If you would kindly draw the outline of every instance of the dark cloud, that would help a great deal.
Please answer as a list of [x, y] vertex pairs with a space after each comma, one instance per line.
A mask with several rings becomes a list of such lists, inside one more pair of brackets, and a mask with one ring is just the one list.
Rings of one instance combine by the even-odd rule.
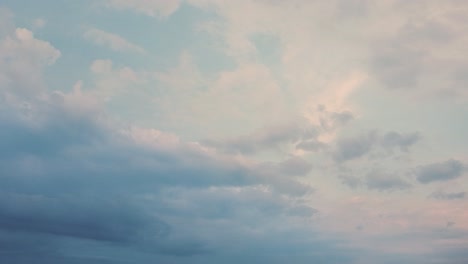
[[440, 200], [449, 200], [464, 199], [466, 195], [466, 192], [444, 192], [438, 191], [440, 192], [435, 192], [430, 195], [429, 197]]
[[462, 176], [463, 172], [465, 171], [465, 167], [463, 163], [455, 159], [451, 159], [444, 162], [436, 163], [431, 164], [419, 167], [416, 173], [416, 177], [419, 182], [426, 184], [436, 181], [445, 181], [457, 178]]

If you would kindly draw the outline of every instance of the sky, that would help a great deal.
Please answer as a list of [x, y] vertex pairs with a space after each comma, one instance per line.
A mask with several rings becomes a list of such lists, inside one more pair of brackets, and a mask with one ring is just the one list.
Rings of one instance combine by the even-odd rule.
[[244, 263], [459, 264], [468, 263], [468, 54], [468, 3], [463, 0], [327, 0], [80, 0], [0, 0], [0, 263], [133, 264], [159, 263], [178, 264]]

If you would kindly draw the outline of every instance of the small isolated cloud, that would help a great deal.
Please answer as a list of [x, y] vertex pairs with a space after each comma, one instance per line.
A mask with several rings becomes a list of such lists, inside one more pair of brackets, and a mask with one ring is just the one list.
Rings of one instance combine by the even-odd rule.
[[121, 36], [98, 29], [92, 28], [86, 31], [83, 36], [87, 40], [92, 42], [97, 45], [102, 46], [109, 48], [114, 51], [121, 52], [133, 52], [142, 54], [146, 51], [141, 47], [127, 40]]
[[149, 16], [156, 17], [165, 18], [176, 12], [180, 5], [181, 4], [179, 0], [103, 0], [105, 5], [117, 9], [131, 9], [135, 11]]
[[451, 159], [444, 162], [430, 164], [428, 165], [422, 166], [417, 170], [416, 175], [417, 180], [421, 183], [426, 184], [437, 181], [446, 181], [454, 179], [462, 176], [462, 175], [465, 170], [464, 164], [460, 161], [453, 159]]
[[443, 200], [451, 200], [464, 199], [466, 195], [466, 192], [445, 192], [440, 191], [432, 193], [429, 197], [430, 197], [434, 199]]

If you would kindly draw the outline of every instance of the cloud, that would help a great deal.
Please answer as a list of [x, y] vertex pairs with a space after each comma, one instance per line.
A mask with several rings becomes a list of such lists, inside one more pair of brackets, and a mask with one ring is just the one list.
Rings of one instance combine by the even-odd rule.
[[270, 126], [259, 129], [250, 134], [222, 141], [206, 140], [205, 144], [234, 153], [238, 152], [239, 153], [250, 154], [270, 149], [275, 149], [282, 145], [306, 141], [316, 138], [320, 132], [318, 128], [304, 119]]
[[[432, 95], [457, 96], [466, 99], [466, 94], [464, 90], [467, 81], [463, 78], [457, 78], [463, 70], [466, 63], [458, 59], [456, 54], [460, 52], [460, 47], [467, 45], [466, 34], [466, 28], [459, 26], [465, 22], [460, 15], [466, 11], [466, 6], [461, 1], [448, 1], [443, 3], [433, 2], [416, 8], [410, 3], [388, 6], [387, 16], [393, 14], [395, 18], [390, 30], [384, 35], [377, 36], [371, 47], [372, 53], [370, 59], [370, 70], [377, 79], [388, 89], [398, 89], [410, 91], [417, 91]], [[434, 8], [441, 10], [435, 15], [431, 15]]]
[[122, 37], [116, 34], [111, 33], [95, 28], [91, 28], [86, 31], [83, 35], [84, 38], [92, 42], [97, 45], [107, 47], [114, 51], [121, 52], [133, 52], [143, 54], [146, 52], [143, 48], [135, 44], [130, 42]]
[[347, 174], [340, 174], [338, 177], [343, 184], [346, 185], [352, 189], [357, 189], [364, 186], [369, 190], [386, 191], [392, 191], [405, 190], [413, 187], [409, 182], [404, 180], [396, 174], [386, 172], [381, 169], [372, 169], [362, 177], [358, 177], [353, 175]]
[[[32, 96], [27, 107], [32, 111], [24, 111], [16, 105], [16, 101], [2, 104], [0, 113], [0, 180], [2, 184], [0, 188], [0, 232], [9, 232], [10, 252], [22, 251], [21, 255], [0, 254], [0, 258], [10, 261], [28, 261], [28, 257], [35, 256], [51, 263], [63, 261], [81, 263], [116, 263], [112, 254], [103, 253], [102, 259], [95, 259], [96, 250], [85, 248], [108, 247], [110, 252], [124, 250], [133, 254], [150, 254], [150, 260], [163, 259], [167, 256], [205, 255], [215, 250], [220, 243], [212, 243], [214, 238], [219, 239], [218, 228], [238, 231], [243, 239], [254, 236], [249, 232], [240, 232], [243, 228], [239, 223], [265, 223], [276, 214], [289, 218], [307, 218], [313, 216], [316, 210], [307, 205], [295, 202], [292, 197], [299, 197], [310, 188], [292, 179], [285, 178], [277, 172], [264, 173], [258, 165], [219, 154], [198, 144], [180, 141], [176, 136], [153, 129], [120, 126], [105, 117], [97, 100], [82, 90], [79, 81], [72, 92], [49, 92], [42, 98]], [[96, 61], [91, 68], [98, 74], [113, 74], [114, 70], [111, 61]], [[306, 164], [299, 161], [287, 161], [281, 167], [294, 175], [298, 170], [290, 166]], [[229, 219], [229, 224], [215, 227], [212, 222], [219, 218]], [[26, 239], [40, 242], [40, 246], [29, 247]], [[229, 236], [234, 234], [226, 234], [224, 247], [230, 248]], [[55, 254], [57, 250], [69, 252], [62, 256]], [[199, 222], [190, 222], [195, 217]], [[276, 233], [274, 228], [267, 233]], [[210, 208], [203, 206], [211, 202]], [[252, 216], [253, 209], [259, 210]]]
[[[219, 153], [197, 143], [179, 140], [177, 136], [157, 130], [119, 124], [108, 117], [93, 91], [82, 91], [82, 82], [77, 82], [71, 92], [51, 91], [44, 87], [40, 92], [16, 93], [16, 100], [4, 100], [0, 106], [0, 219], [0, 245], [8, 245], [8, 249], [0, 253], [0, 259], [10, 263], [27, 262], [34, 258], [50, 263], [119, 263], [116, 256], [134, 256], [141, 263], [185, 256], [198, 256], [198, 263], [207, 263], [205, 255], [216, 256], [213, 252], [227, 254], [226, 250], [238, 244], [230, 238], [246, 241], [256, 239], [247, 248], [274, 248], [287, 253], [292, 249], [282, 249], [282, 242], [278, 244], [268, 242], [284, 231], [292, 237], [282, 239], [298, 245], [309, 244], [319, 245], [318, 239], [303, 241], [297, 238], [298, 229], [308, 229], [307, 225], [288, 225], [286, 229], [279, 230], [275, 221], [305, 221], [316, 214], [316, 209], [298, 199], [311, 190], [309, 186], [275, 171], [265, 173], [258, 163]], [[47, 42], [35, 39], [30, 31], [21, 29], [1, 41], [16, 49], [2, 49], [1, 57], [15, 55], [32, 64], [37, 63], [38, 78], [44, 67], [54, 62], [60, 53]], [[117, 74], [124, 80], [134, 80], [131, 69], [115, 69], [111, 60], [96, 60], [91, 67], [93, 74], [105, 76]], [[305, 173], [308, 169], [306, 162], [298, 159], [278, 164], [286, 174]], [[12, 78], [9, 85], [2, 86], [0, 93], [3, 98], [20, 86], [26, 90], [34, 90], [34, 84]], [[327, 242], [326, 248], [332, 252], [335, 242]], [[238, 246], [237, 256], [244, 250], [244, 246]], [[181, 258], [178, 262], [187, 262], [190, 260]], [[251, 231], [254, 226], [261, 234]], [[18, 103], [27, 98], [27, 104]], [[226, 220], [218, 224], [218, 219]], [[123, 257], [122, 262], [129, 262]]]
[[175, 12], [176, 12], [180, 5], [181, 4], [179, 0], [163, 0], [165, 1], [157, 0], [149, 0], [151, 1], [145, 0], [103, 0], [108, 7], [112, 7], [118, 9], [132, 9], [139, 13], [142, 13], [149, 16], [155, 17], [164, 18], [168, 17]]
[[32, 233], [41, 233], [46, 235], [63, 236], [118, 243], [126, 243], [135, 239], [139, 231], [143, 230], [150, 231], [149, 225], [154, 229], [156, 237], [168, 233], [167, 224], [158, 221], [127, 205], [127, 201], [113, 199], [105, 201], [100, 197], [84, 197], [79, 196], [69, 197], [65, 195], [57, 197], [49, 197], [41, 195], [32, 195], [17, 193], [7, 193], [2, 195], [2, 200], [0, 207], [0, 227], [5, 230]]
[[371, 149], [376, 141], [376, 134], [373, 132], [368, 133], [368, 134], [352, 138], [347, 138], [339, 140], [337, 144], [337, 148], [334, 153], [334, 159], [339, 162], [341, 162], [354, 159], [359, 158], [371, 151]]
[[[441, 3], [431, 0], [418, 4], [402, 1], [332, 0], [328, 2], [295, 0], [287, 1], [245, 1], [187, 0], [180, 16], [174, 15], [183, 1], [140, 1], [100, 0], [101, 4], [117, 10], [133, 10], [134, 14], [109, 12], [120, 20], [152, 29], [156, 35], [174, 30], [181, 34], [165, 43], [183, 45], [179, 58], [155, 45], [151, 51], [159, 60], [145, 65], [158, 68], [137, 70], [124, 64], [133, 53], [145, 52], [142, 48], [116, 34], [89, 27], [82, 38], [117, 51], [130, 52], [105, 59], [82, 57], [81, 49], [63, 48], [65, 62], [48, 70], [60, 56], [60, 51], [28, 30], [12, 26], [9, 12], [0, 11], [0, 252], [0, 263], [227, 263], [427, 263], [427, 252], [440, 263], [462, 262], [466, 255], [466, 216], [459, 211], [465, 204], [465, 192], [433, 192], [434, 201], [419, 198], [433, 191], [428, 185], [415, 184], [400, 173], [411, 163], [426, 164], [425, 159], [456, 151], [443, 144], [439, 152], [423, 153], [415, 147], [423, 138], [420, 133], [382, 130], [391, 127], [418, 126], [406, 120], [381, 121], [378, 108], [366, 109], [383, 92], [379, 87], [411, 87], [417, 89], [399, 89], [403, 93], [426, 89], [431, 92], [465, 92], [455, 86], [445, 89], [445, 82], [462, 85], [466, 79], [460, 51], [467, 45], [457, 35], [465, 30], [452, 24], [456, 15], [462, 23], [464, 10], [455, 13], [451, 0]], [[460, 177], [457, 165], [429, 164], [416, 169], [416, 184]], [[65, 46], [77, 32], [60, 33], [55, 21], [45, 33]], [[99, 18], [86, 10], [76, 8], [78, 17]], [[83, 60], [90, 61], [89, 76], [80, 72]], [[154, 25], [138, 15], [161, 18]], [[433, 25], [422, 18], [427, 12], [435, 16]], [[205, 32], [184, 30], [188, 23]], [[31, 17], [42, 8], [31, 3]], [[386, 127], [381, 130], [364, 130], [377, 124]], [[424, 143], [433, 144], [433, 137], [428, 135]], [[445, 189], [458, 180], [443, 183]], [[352, 189], [335, 185], [340, 181]], [[364, 102], [364, 111], [355, 104]], [[22, 21], [33, 22], [19, 14]], [[67, 82], [66, 88], [57, 84]]]
[[375, 170], [367, 174], [365, 180], [366, 185], [370, 189], [375, 189], [381, 191], [400, 190], [407, 189], [411, 187], [411, 185], [396, 175], [394, 175]]
[[312, 165], [304, 159], [299, 157], [293, 157], [284, 161], [279, 164], [279, 171], [288, 175], [304, 175], [308, 173], [312, 168]]
[[[67, 108], [54, 104], [52, 100], [45, 106], [37, 106], [39, 113], [33, 120], [23, 119], [20, 113], [1, 115], [0, 166], [1, 181], [0, 194], [1, 230], [16, 231], [22, 234], [31, 234], [52, 245], [63, 239], [101, 241], [143, 252], [150, 249], [156, 254], [177, 256], [181, 255], [206, 254], [206, 248], [216, 246], [199, 237], [201, 233], [185, 230], [189, 226], [194, 229], [202, 228], [216, 232], [210, 227], [211, 218], [227, 218], [231, 223], [250, 221], [253, 225], [260, 220], [277, 214], [289, 217], [304, 217], [313, 215], [314, 210], [292, 202], [288, 197], [299, 196], [298, 189], [302, 185], [275, 173], [264, 176], [258, 167], [245, 165], [234, 159], [207, 152], [196, 145], [173, 140], [161, 132], [119, 129], [113, 126], [104, 126], [98, 118], [77, 115]], [[287, 162], [282, 166], [293, 174], [298, 171]], [[187, 224], [192, 218], [199, 218], [202, 223]], [[230, 229], [241, 229], [237, 223]], [[259, 210], [252, 216], [253, 210]]]
[[393, 131], [387, 133], [382, 137], [381, 142], [382, 145], [387, 148], [399, 147], [401, 151], [408, 151], [408, 147], [412, 146], [413, 145], [420, 140], [420, 136], [419, 133], [415, 133], [401, 134]]
[[332, 154], [335, 161], [340, 162], [362, 158], [375, 150], [382, 150], [390, 154], [396, 149], [404, 152], [408, 152], [410, 147], [417, 143], [421, 138], [420, 134], [416, 132], [410, 133], [401, 133], [392, 131], [382, 134], [377, 131], [370, 131], [369, 133], [352, 137], [342, 138], [338, 140]]
[[461, 161], [453, 159], [448, 160], [443, 162], [435, 163], [430, 164], [419, 167], [416, 173], [416, 177], [419, 182], [425, 184], [431, 183], [437, 181], [446, 181], [458, 178], [462, 176], [465, 170], [465, 165]]
[[338, 177], [341, 181], [341, 182], [349, 187], [354, 189], [357, 188], [362, 185], [362, 181], [360, 178], [350, 175], [339, 175]]
[[24, 28], [16, 28], [9, 32], [5, 37], [0, 40], [0, 91], [7, 92], [9, 96], [26, 98], [40, 94], [45, 92], [45, 87], [43, 81], [42, 73], [47, 66], [54, 64], [57, 59], [61, 56], [61, 52], [54, 47], [48, 42], [35, 38], [33, 32]]
[[464, 199], [466, 194], [466, 192], [443, 192], [439, 191], [431, 194], [429, 197], [440, 200], [451, 200]]

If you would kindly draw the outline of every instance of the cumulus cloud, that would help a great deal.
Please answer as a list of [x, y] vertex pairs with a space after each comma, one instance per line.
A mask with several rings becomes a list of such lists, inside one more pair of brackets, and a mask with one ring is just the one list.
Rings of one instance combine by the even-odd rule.
[[96, 28], [92, 28], [87, 30], [84, 34], [84, 38], [92, 42], [97, 45], [107, 47], [114, 51], [123, 52], [133, 52], [142, 54], [146, 52], [143, 48], [135, 44], [116, 34], [110, 33]]
[[466, 169], [465, 165], [461, 161], [454, 159], [450, 159], [443, 162], [434, 163], [422, 166], [419, 167], [416, 173], [416, 177], [419, 182], [426, 184], [438, 181], [446, 181], [450, 180], [455, 179], [462, 176]]

